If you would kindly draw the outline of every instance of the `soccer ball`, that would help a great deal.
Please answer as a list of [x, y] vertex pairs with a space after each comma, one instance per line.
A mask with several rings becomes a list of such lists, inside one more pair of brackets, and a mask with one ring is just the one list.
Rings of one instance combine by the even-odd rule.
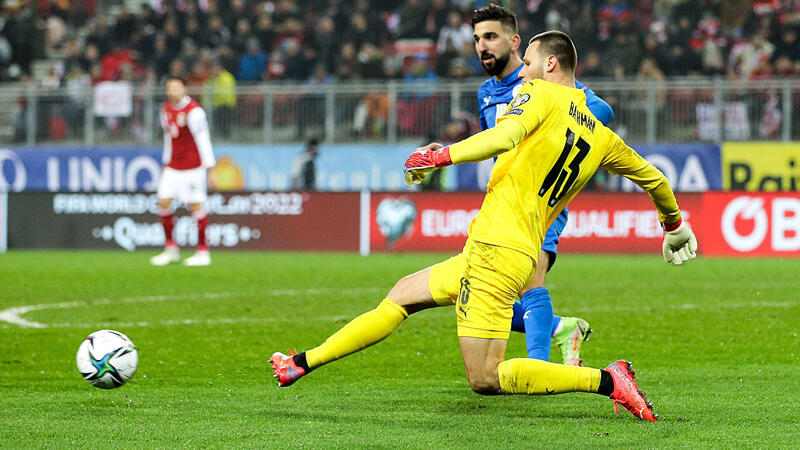
[[128, 337], [121, 333], [113, 330], [100, 330], [90, 334], [79, 347], [76, 358], [78, 370], [87, 382], [96, 387], [104, 389], [112, 389], [120, 386], [129, 380], [134, 374], [137, 368], [138, 358], [138, 353], [134, 344]]

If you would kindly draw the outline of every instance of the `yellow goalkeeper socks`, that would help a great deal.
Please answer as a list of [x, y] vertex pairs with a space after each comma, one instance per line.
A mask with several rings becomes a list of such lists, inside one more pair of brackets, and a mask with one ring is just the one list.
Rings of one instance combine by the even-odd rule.
[[309, 368], [313, 369], [320, 366], [370, 346], [382, 340], [392, 333], [397, 327], [408, 315], [404, 308], [385, 298], [376, 308], [357, 317], [331, 336], [321, 345], [304, 353]]
[[499, 380], [502, 392], [508, 394], [526, 394], [530, 395], [555, 394], [580, 391], [585, 392], [598, 392], [601, 378], [601, 370], [581, 367], [564, 365], [526, 358], [505, 360], [499, 364], [498, 369]]

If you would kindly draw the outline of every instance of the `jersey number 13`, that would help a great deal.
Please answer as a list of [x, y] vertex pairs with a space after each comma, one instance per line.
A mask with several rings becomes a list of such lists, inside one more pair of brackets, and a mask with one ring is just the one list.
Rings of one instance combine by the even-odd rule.
[[[561, 200], [577, 180], [581, 163], [585, 158], [590, 150], [590, 144], [582, 138], [578, 138], [577, 145], [575, 142], [575, 133], [568, 128], [566, 134], [566, 141], [563, 149], [558, 159], [546, 176], [538, 195], [542, 197], [553, 188], [549, 198], [548, 205], [552, 207]], [[568, 157], [572, 151], [574, 147], [578, 147], [578, 152], [568, 164], [569, 171], [563, 168]]]

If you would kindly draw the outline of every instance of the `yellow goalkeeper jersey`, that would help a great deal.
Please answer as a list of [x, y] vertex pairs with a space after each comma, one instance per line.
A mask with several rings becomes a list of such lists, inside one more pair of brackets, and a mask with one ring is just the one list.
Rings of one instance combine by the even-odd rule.
[[[571, 88], [541, 80], [534, 80], [524, 84], [504, 114], [499, 118], [495, 133], [515, 134], [510, 142], [518, 143], [513, 149], [498, 155], [480, 212], [470, 225], [469, 236], [473, 240], [511, 248], [526, 254], [537, 260], [546, 230], [561, 211], [589, 180], [599, 167], [629, 178], [649, 193], [657, 208], [662, 222], [676, 222], [681, 216], [673, 193], [664, 175], [624, 143], [622, 139], [606, 127], [589, 112], [583, 90]], [[469, 143], [480, 144], [480, 139], [468, 139], [452, 146], [451, 151], [459, 152], [455, 147], [461, 146], [463, 154], [469, 153]], [[503, 121], [516, 121], [521, 127], [508, 124], [504, 127]]]

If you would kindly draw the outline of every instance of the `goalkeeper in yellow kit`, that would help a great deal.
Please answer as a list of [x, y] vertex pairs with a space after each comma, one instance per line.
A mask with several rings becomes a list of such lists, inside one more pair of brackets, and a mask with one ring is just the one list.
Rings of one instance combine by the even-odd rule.
[[376, 343], [389, 335], [410, 314], [430, 307], [455, 305], [459, 340], [469, 384], [479, 394], [553, 394], [581, 391], [607, 395], [642, 420], [655, 421], [657, 417], [635, 382], [630, 363], [620, 360], [603, 369], [562, 365], [528, 358], [504, 360], [514, 301], [534, 273], [543, 236], [554, 219], [600, 167], [629, 178], [649, 193], [665, 229], [663, 251], [666, 261], [678, 264], [695, 257], [697, 242], [689, 226], [681, 221], [680, 211], [666, 177], [588, 112], [583, 91], [575, 88], [576, 51], [570, 38], [562, 32], [548, 31], [530, 39], [520, 76], [525, 83], [496, 126], [446, 148], [434, 143], [415, 151], [404, 164], [408, 184], [422, 181], [425, 174], [439, 167], [497, 157], [481, 210], [471, 224], [464, 249], [460, 255], [401, 279], [376, 308], [356, 318], [317, 347], [298, 354], [274, 353], [270, 359], [279, 386], [289, 386], [311, 370]]

